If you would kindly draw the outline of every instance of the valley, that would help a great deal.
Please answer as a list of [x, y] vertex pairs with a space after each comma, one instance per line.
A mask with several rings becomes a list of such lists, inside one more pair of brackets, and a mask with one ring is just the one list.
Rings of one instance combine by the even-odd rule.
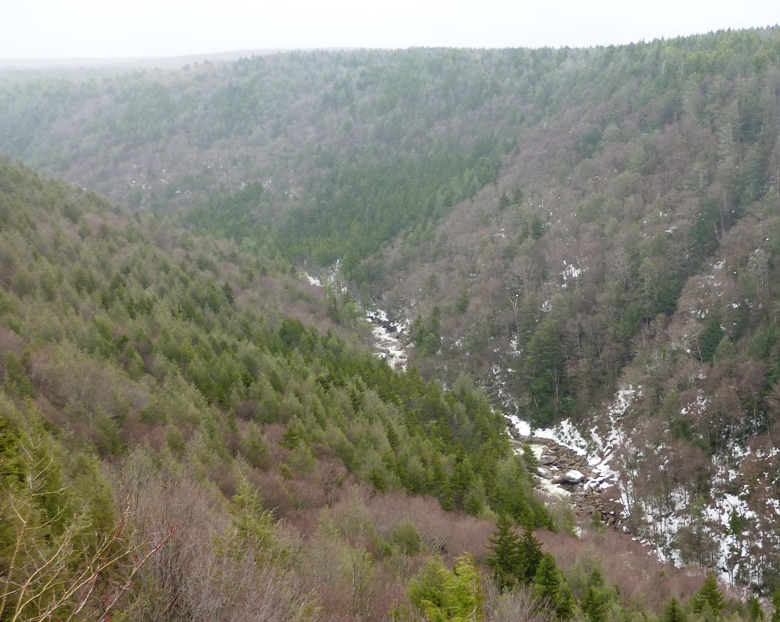
[[[239, 620], [446, 620], [466, 593], [485, 606], [470, 619], [597, 622], [778, 622], [780, 595], [780, 32], [775, 26], [597, 48], [342, 50], [278, 53], [136, 71], [69, 70], [0, 76], [0, 568], [0, 619]], [[118, 552], [102, 566], [106, 546]]]

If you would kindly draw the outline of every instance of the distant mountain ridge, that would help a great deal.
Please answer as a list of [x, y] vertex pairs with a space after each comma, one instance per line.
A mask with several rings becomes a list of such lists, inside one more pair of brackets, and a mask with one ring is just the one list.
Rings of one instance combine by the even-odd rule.
[[[294, 51], [287, 49], [252, 49], [244, 50], [171, 56], [149, 57], [76, 57], [54, 58], [0, 58], [0, 71], [7, 70], [23, 70], [93, 68], [112, 68], [116, 67], [127, 68], [150, 69], [156, 68], [177, 70], [188, 64], [208, 62], [232, 62], [242, 58], [248, 58]], [[333, 51], [346, 50], [350, 48], [327, 48], [322, 51]]]

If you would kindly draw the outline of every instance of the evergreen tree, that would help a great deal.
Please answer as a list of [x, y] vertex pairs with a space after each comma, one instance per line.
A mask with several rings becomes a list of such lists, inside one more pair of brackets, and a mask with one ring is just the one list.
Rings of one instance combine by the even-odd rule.
[[758, 599], [755, 595], [748, 597], [747, 603], [748, 607], [749, 618], [751, 622], [763, 622], [765, 618], [764, 612]]
[[5, 374], [4, 387], [7, 392], [12, 395], [17, 395], [21, 397], [31, 396], [33, 392], [33, 387], [31, 382], [25, 371], [25, 366], [23, 360], [17, 357], [13, 351], [8, 351], [5, 358]]
[[531, 414], [532, 424], [539, 426], [544, 426], [551, 422], [560, 412], [561, 402], [564, 395], [564, 377], [565, 359], [560, 344], [555, 322], [551, 319], [546, 319], [534, 333], [526, 347], [525, 362], [522, 373], [535, 408]]
[[559, 573], [553, 556], [549, 553], [545, 553], [540, 560], [536, 574], [534, 578], [534, 593], [537, 598], [554, 606], [557, 606], [559, 598], [559, 592], [561, 581]]
[[543, 603], [547, 603], [553, 609], [558, 620], [569, 620], [574, 614], [574, 602], [570, 589], [558, 569], [553, 555], [546, 553], [541, 556], [536, 573], [533, 580], [533, 593]]
[[774, 607], [774, 611], [771, 618], [771, 622], [780, 622], [780, 586], [775, 589], [772, 598], [772, 602]]
[[523, 583], [530, 584], [534, 579], [543, 556], [540, 543], [533, 535], [532, 530], [526, 527], [522, 538], [519, 543], [519, 549], [521, 565], [521, 573], [520, 578]]
[[581, 602], [581, 606], [582, 610], [591, 622], [604, 622], [607, 618], [607, 612], [609, 603], [617, 597], [617, 593], [615, 589], [606, 587], [601, 568], [597, 566], [591, 570], [588, 579], [588, 588], [586, 593]]
[[667, 604], [664, 609], [662, 618], [662, 622], [686, 622], [686, 615], [680, 606], [676, 598], [673, 597]]
[[506, 589], [516, 584], [523, 570], [520, 538], [514, 530], [512, 519], [503, 512], [499, 517], [496, 524], [496, 530], [489, 539], [491, 553], [487, 559], [488, 566], [493, 570], [494, 576], [501, 589]]
[[559, 594], [558, 603], [556, 609], [557, 618], [562, 621], [571, 619], [574, 615], [574, 601], [572, 593], [566, 581], [562, 580], [559, 590]]
[[540, 465], [538, 460], [531, 447], [529, 443], [525, 443], [523, 446], [523, 452], [522, 457], [527, 469], [531, 473], [535, 474]]
[[706, 609], [710, 609], [716, 617], [719, 617], [721, 610], [726, 606], [726, 602], [717, 584], [717, 581], [713, 572], [709, 571], [701, 588], [693, 597], [692, 602], [693, 612], [700, 613]]
[[457, 558], [453, 571], [447, 570], [438, 557], [430, 561], [421, 569], [419, 574], [410, 581], [408, 591], [409, 598], [416, 607], [425, 613], [426, 617], [433, 622], [455, 621], [460, 622], [476, 622], [483, 619], [483, 606], [484, 596], [481, 586], [479, 573], [475, 567], [473, 558], [468, 554]]

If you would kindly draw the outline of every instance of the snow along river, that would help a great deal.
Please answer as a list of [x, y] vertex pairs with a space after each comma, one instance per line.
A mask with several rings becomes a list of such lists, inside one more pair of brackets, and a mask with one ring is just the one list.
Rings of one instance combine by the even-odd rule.
[[373, 327], [372, 332], [376, 341], [374, 345], [375, 354], [386, 361], [395, 370], [407, 371], [407, 354], [405, 349], [403, 335], [404, 325], [390, 322], [385, 311], [381, 310], [367, 311], [367, 318]]
[[516, 453], [522, 453], [524, 444], [529, 444], [540, 464], [537, 474], [540, 491], [550, 497], [569, 500], [574, 510], [589, 515], [598, 510], [606, 522], [615, 525], [620, 522], [623, 512], [617, 472], [609, 466], [614, 447], [612, 443], [587, 443], [567, 419], [553, 428], [532, 430], [528, 422], [522, 420], [516, 415], [507, 415], [508, 429]]
[[[632, 503], [632, 490], [621, 480], [612, 459], [620, 447], [630, 447], [630, 441], [621, 430], [621, 420], [642, 389], [629, 385], [618, 389], [599, 430], [596, 425], [586, 432], [587, 441], [567, 419], [552, 428], [532, 430], [530, 425], [516, 415], [505, 415], [508, 430], [515, 453], [521, 454], [528, 443], [540, 464], [537, 474], [538, 490], [554, 503], [556, 499], [569, 502], [575, 512], [587, 515], [598, 510], [606, 522], [618, 527]], [[405, 324], [391, 322], [384, 310], [370, 310], [365, 315], [372, 326], [374, 352], [396, 371], [407, 371]], [[679, 566], [683, 563], [674, 545], [677, 530], [688, 522], [685, 516], [678, 513], [671, 516], [647, 516], [647, 521], [655, 523], [663, 536], [660, 544], [640, 535], [633, 538], [644, 544], [662, 561], [671, 561]], [[707, 508], [707, 517], [718, 523], [727, 525], [732, 512], [736, 510], [747, 519], [755, 516], [742, 499], [732, 494], [720, 494], [716, 506]], [[726, 573], [723, 561], [733, 548], [736, 536], [720, 537], [721, 579], [730, 583], [734, 579]], [[338, 276], [338, 267], [324, 280], [338, 291], [346, 291], [346, 285]], [[321, 279], [305, 274], [311, 285], [322, 286]], [[780, 501], [769, 499], [776, 513], [780, 516]], [[511, 403], [506, 403], [506, 410], [512, 411]]]
[[[508, 416], [508, 432], [514, 439], [512, 443], [516, 453], [522, 453], [524, 443], [529, 442], [538, 460], [543, 464], [536, 473], [539, 489], [546, 496], [568, 501], [577, 509], [590, 514], [597, 509], [611, 522], [617, 522], [621, 509], [615, 505], [616, 499], [611, 498], [616, 475], [608, 466], [608, 459], [588, 457], [583, 447], [584, 443], [581, 437], [570, 438], [577, 432], [564, 424], [563, 429], [537, 430], [532, 436], [530, 425], [515, 416]], [[391, 323], [383, 310], [367, 311], [367, 319], [371, 322], [375, 339], [374, 350], [377, 356], [387, 361], [393, 369], [406, 371], [408, 354], [405, 349], [404, 325]], [[602, 501], [601, 493], [609, 490]]]
[[[612, 523], [618, 520], [621, 508], [617, 507], [612, 494], [617, 474], [608, 467], [612, 447], [602, 447], [601, 457], [590, 455], [585, 450], [585, 442], [572, 426], [565, 422], [554, 429], [534, 431], [533, 436], [529, 424], [521, 420], [515, 415], [505, 416], [515, 453], [522, 453], [524, 444], [529, 442], [541, 466], [536, 474], [540, 491], [550, 498], [568, 500], [576, 510], [591, 513], [597, 509]], [[376, 356], [385, 360], [395, 371], [406, 371], [408, 358], [404, 324], [391, 322], [385, 310], [375, 309], [366, 311], [366, 319], [371, 323], [374, 340], [373, 348]], [[308, 274], [304, 274], [311, 285], [322, 286], [321, 280]], [[335, 273], [325, 279], [333, 286], [337, 286]], [[603, 491], [606, 503], [601, 503], [600, 495]], [[340, 289], [344, 288], [343, 283], [338, 283]]]
[[[617, 483], [617, 473], [610, 468], [609, 463], [613, 448], [611, 443], [601, 443], [597, 453], [591, 453], [594, 448], [589, 447], [567, 420], [554, 429], [535, 430], [532, 435], [530, 424], [513, 415], [506, 417], [515, 453], [522, 453], [524, 444], [529, 443], [541, 465], [536, 475], [539, 490], [547, 497], [564, 500], [570, 503], [575, 511], [591, 514], [598, 510], [607, 521], [613, 524], [617, 523], [622, 514]], [[387, 361], [394, 370], [406, 371], [408, 358], [404, 333], [405, 325], [390, 322], [384, 310], [371, 310], [365, 314], [373, 329], [375, 355]]]

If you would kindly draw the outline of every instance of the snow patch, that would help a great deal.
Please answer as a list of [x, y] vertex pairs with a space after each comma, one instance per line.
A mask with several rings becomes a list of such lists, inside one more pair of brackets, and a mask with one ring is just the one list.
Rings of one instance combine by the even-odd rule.
[[520, 436], [526, 438], [531, 438], [531, 427], [529, 423], [520, 419], [517, 415], [506, 415], [506, 417], [509, 421], [511, 426], [515, 429]]

